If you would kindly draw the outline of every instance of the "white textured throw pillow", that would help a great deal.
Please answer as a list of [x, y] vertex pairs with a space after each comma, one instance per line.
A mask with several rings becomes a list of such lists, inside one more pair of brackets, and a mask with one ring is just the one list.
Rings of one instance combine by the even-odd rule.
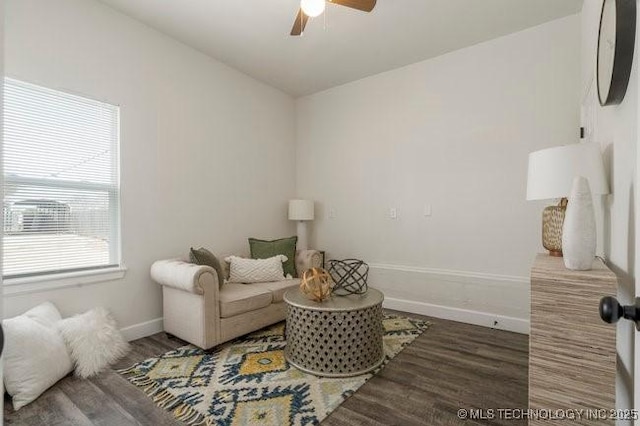
[[265, 259], [250, 259], [233, 256], [224, 259], [230, 264], [230, 271], [229, 282], [242, 283], [252, 283], [281, 281], [285, 279], [283, 268], [283, 263], [288, 260], [287, 256], [282, 255], [278, 255], [273, 257]]
[[46, 302], [16, 317], [4, 320], [3, 325], [6, 344], [3, 361], [4, 382], [6, 390], [12, 397], [14, 410], [17, 410], [33, 401], [48, 388], [72, 371], [73, 365], [63, 338], [56, 329], [56, 325], [61, 319], [60, 313], [52, 303]]
[[70, 350], [72, 360], [75, 364], [75, 374], [82, 378], [87, 378], [98, 374], [127, 353], [130, 348], [118, 329], [115, 321], [106, 309], [100, 307], [79, 315], [60, 321], [57, 325]]

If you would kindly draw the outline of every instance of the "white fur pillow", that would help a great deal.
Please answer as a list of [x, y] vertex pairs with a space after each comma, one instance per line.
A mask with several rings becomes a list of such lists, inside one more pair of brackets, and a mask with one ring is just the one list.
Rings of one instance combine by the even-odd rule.
[[115, 320], [105, 308], [100, 307], [79, 315], [60, 321], [57, 325], [69, 348], [75, 365], [75, 374], [82, 378], [87, 378], [98, 374], [127, 353], [130, 348], [118, 329]]
[[56, 329], [56, 325], [61, 319], [60, 313], [52, 303], [46, 302], [18, 316], [3, 321], [6, 345], [3, 361], [4, 382], [6, 390], [12, 397], [14, 410], [17, 410], [33, 401], [47, 389], [73, 370], [73, 365], [63, 338]]
[[288, 260], [287, 256], [282, 255], [278, 255], [273, 257], [265, 259], [250, 259], [233, 256], [224, 259], [230, 264], [230, 271], [229, 282], [242, 283], [252, 283], [281, 281], [285, 279], [283, 268], [283, 263]]

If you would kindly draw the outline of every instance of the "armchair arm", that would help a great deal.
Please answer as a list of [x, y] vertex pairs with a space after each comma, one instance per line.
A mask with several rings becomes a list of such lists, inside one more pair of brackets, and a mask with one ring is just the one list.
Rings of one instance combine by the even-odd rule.
[[217, 289], [219, 285], [216, 273], [214, 269], [208, 266], [191, 264], [178, 259], [172, 259], [170, 260], [162, 260], [154, 262], [151, 268], [151, 276], [157, 283], [195, 294], [200, 295], [204, 294], [204, 289], [200, 278], [204, 274], [209, 274], [213, 276], [214, 283], [213, 287]]
[[322, 268], [322, 255], [319, 251], [315, 250], [298, 250], [296, 254], [296, 269], [300, 277], [305, 271], [314, 267]]

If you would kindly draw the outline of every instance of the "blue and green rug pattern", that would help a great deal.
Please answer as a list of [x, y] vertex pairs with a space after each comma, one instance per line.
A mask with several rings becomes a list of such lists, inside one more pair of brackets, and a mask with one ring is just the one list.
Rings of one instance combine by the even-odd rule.
[[204, 351], [193, 346], [186, 346], [166, 353], [158, 357], [147, 359], [119, 372], [133, 384], [141, 388], [158, 406], [171, 411], [176, 418], [191, 426], [225, 426], [316, 425], [351, 395], [396, 355], [429, 327], [429, 322], [401, 316], [385, 315], [383, 322], [385, 333], [383, 340], [386, 358], [384, 363], [376, 372], [349, 378], [322, 378], [301, 371], [287, 363], [284, 356], [284, 322], [272, 326], [219, 346], [213, 351]]

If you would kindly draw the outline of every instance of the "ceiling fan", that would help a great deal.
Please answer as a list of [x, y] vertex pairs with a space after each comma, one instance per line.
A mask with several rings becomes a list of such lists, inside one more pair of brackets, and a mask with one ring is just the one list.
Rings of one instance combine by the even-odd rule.
[[290, 34], [293, 36], [300, 36], [303, 32], [309, 18], [310, 17], [316, 17], [320, 15], [325, 11], [326, 1], [339, 5], [366, 12], [371, 12], [375, 6], [377, 0], [301, 0], [301, 6], [295, 20]]

